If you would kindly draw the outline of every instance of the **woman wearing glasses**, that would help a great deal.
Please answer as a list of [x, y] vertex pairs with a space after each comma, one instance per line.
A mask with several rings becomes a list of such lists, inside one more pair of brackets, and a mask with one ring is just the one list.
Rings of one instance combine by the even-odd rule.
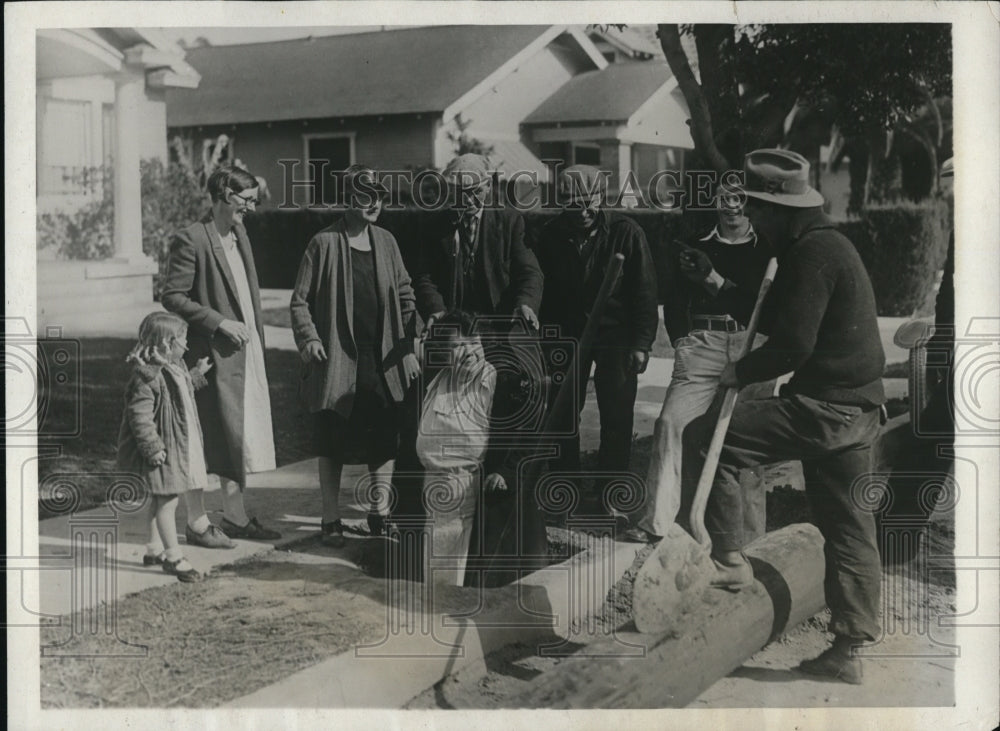
[[264, 358], [264, 337], [258, 281], [250, 244], [243, 223], [245, 214], [253, 211], [258, 202], [259, 182], [244, 168], [224, 166], [215, 171], [206, 182], [212, 209], [202, 220], [177, 233], [172, 243], [161, 302], [165, 308], [183, 317], [189, 325], [189, 349], [185, 358], [192, 364], [207, 355], [214, 366], [208, 377], [208, 386], [197, 393], [197, 406], [203, 432], [207, 469], [220, 477], [224, 510], [221, 528], [210, 523], [204, 508], [202, 489], [185, 493], [188, 511], [187, 544], [211, 548], [232, 548], [231, 538], [270, 540], [280, 538], [280, 533], [268, 529], [246, 514], [243, 495], [248, 474], [275, 469], [275, 458], [270, 404]]
[[372, 169], [355, 164], [345, 171], [346, 212], [342, 219], [313, 236], [302, 259], [290, 304], [293, 333], [304, 364], [300, 391], [305, 405], [312, 416], [322, 499], [322, 542], [335, 548], [344, 545], [339, 499], [342, 467], [346, 464], [364, 464], [370, 470], [367, 482], [352, 487], [365, 502], [370, 502], [369, 527], [374, 535], [385, 533], [388, 508], [388, 490], [398, 446], [399, 408], [410, 383], [420, 374], [413, 347], [416, 331], [416, 309], [413, 289], [393, 234], [375, 225], [388, 191], [377, 179]]

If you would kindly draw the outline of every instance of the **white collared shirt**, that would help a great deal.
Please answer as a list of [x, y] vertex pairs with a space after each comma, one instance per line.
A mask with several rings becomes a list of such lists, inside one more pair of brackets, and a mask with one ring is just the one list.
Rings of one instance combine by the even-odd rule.
[[[735, 240], [729, 240], [721, 235], [718, 225], [714, 226], [710, 233], [704, 237], [699, 240], [705, 242], [713, 240], [726, 245], [740, 245], [752, 242], [756, 247], [756, 233], [750, 223], [746, 233], [742, 236]], [[726, 280], [714, 268], [702, 282], [714, 293], [717, 293], [724, 285]]]
[[715, 240], [721, 243], [732, 245], [744, 244], [752, 242], [756, 243], [756, 234], [751, 224], [745, 234], [736, 240], [729, 240], [722, 236], [717, 225], [713, 228], [709, 234], [701, 238], [700, 241], [706, 241]]

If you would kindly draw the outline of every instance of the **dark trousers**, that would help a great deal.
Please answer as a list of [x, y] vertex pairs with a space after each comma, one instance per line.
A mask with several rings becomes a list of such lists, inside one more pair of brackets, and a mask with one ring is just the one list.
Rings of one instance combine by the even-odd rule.
[[[845, 637], [874, 640], [879, 633], [878, 610], [880, 592], [881, 568], [872, 509], [864, 503], [870, 480], [872, 444], [880, 428], [880, 410], [826, 402], [796, 394], [768, 399], [738, 402], [729, 427], [706, 510], [705, 523], [716, 551], [742, 550], [745, 545], [744, 524], [744, 498], [739, 477], [740, 469], [795, 459], [802, 460], [806, 491], [815, 521], [825, 540], [825, 596], [832, 615], [829, 631]], [[684, 435], [685, 457], [702, 462], [718, 413], [712, 410], [689, 426]]]
[[[628, 470], [630, 464], [634, 416], [634, 408], [637, 392], [637, 375], [631, 370], [629, 362], [631, 350], [626, 347], [597, 345], [593, 348], [589, 358], [581, 363], [578, 371], [577, 420], [585, 404], [588, 379], [591, 367], [595, 367], [594, 382], [599, 411], [600, 425], [600, 443], [598, 459], [598, 471], [623, 472]], [[580, 470], [580, 440], [578, 428], [575, 435], [563, 441], [559, 464], [562, 469]]]

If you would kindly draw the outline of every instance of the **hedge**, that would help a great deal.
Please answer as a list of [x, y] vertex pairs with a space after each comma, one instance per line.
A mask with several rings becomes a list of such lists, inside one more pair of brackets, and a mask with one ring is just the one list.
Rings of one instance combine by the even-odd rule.
[[902, 204], [871, 206], [859, 218], [840, 223], [838, 228], [855, 245], [872, 279], [879, 316], [907, 317], [922, 307], [933, 288], [937, 273], [944, 265], [949, 235], [952, 225], [948, 204], [944, 200], [936, 199], [920, 204]]
[[[905, 204], [872, 207], [859, 218], [837, 223], [838, 227], [856, 246], [873, 281], [879, 316], [909, 316], [917, 309], [932, 290], [936, 274], [944, 263], [950, 219], [946, 202], [937, 200], [920, 205]], [[313, 235], [339, 218], [340, 212], [327, 209], [261, 210], [247, 217], [246, 225], [253, 248], [261, 287], [287, 289], [293, 286], [298, 266], [306, 246]], [[626, 213], [643, 228], [652, 251], [662, 295], [664, 258], [669, 242], [712, 225], [714, 214], [683, 215], [675, 212], [637, 210]], [[405, 262], [412, 267], [421, 217], [429, 214], [415, 209], [384, 211], [378, 223], [396, 235]], [[526, 236], [529, 245], [536, 240], [539, 230], [554, 214], [550, 212], [532, 211], [525, 214]]]

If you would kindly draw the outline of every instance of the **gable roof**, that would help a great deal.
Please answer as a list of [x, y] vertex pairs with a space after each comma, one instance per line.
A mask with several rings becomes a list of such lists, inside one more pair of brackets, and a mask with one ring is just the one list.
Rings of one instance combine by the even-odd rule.
[[656, 26], [648, 26], [614, 27], [616, 26], [597, 27], [588, 34], [592, 37], [599, 38], [635, 59], [646, 59], [656, 57], [663, 58], [663, 53], [655, 36]]
[[252, 44], [189, 49], [186, 60], [202, 77], [198, 89], [169, 90], [167, 97], [167, 124], [173, 126], [224, 124], [316, 118], [442, 112], [554, 26], [434, 26]]
[[543, 124], [609, 122], [626, 122], [657, 91], [673, 78], [665, 61], [651, 61], [611, 64], [601, 70], [582, 73], [571, 79], [525, 118], [523, 124]]

